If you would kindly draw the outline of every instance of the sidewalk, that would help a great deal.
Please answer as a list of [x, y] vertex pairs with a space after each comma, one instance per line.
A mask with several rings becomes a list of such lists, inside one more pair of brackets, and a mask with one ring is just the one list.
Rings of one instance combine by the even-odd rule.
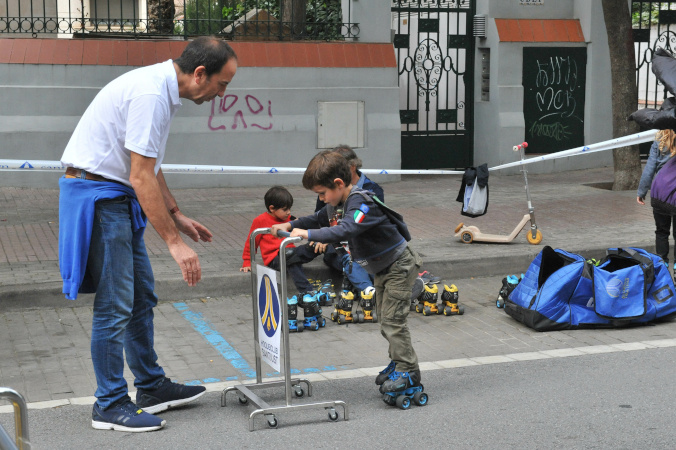
[[[542, 245], [527, 244], [524, 230], [511, 244], [464, 244], [453, 236], [455, 227], [461, 222], [478, 226], [482, 231], [495, 234], [509, 234], [528, 209], [522, 175], [500, 176], [492, 173], [489, 181], [490, 201], [487, 214], [474, 220], [460, 215], [461, 204], [455, 201], [460, 185], [460, 176], [404, 176], [400, 182], [384, 183], [387, 204], [403, 214], [413, 237], [412, 245], [423, 256], [425, 269], [449, 279], [506, 274], [524, 270], [544, 244], [589, 256], [602, 257], [606, 248], [616, 246], [637, 246], [652, 250], [654, 246], [654, 225], [651, 207], [637, 205], [634, 191], [615, 192], [588, 185], [613, 182], [612, 167], [555, 174], [529, 176], [529, 183], [538, 226], [543, 235]], [[183, 282], [180, 271], [163, 242], [150, 226], [146, 234], [146, 242], [156, 278], [156, 289], [161, 301], [250, 293], [250, 275], [239, 272], [242, 250], [252, 219], [264, 210], [263, 199], [266, 187], [252, 188], [188, 189], [173, 191], [182, 212], [206, 225], [215, 235], [212, 243], [190, 243], [200, 256], [203, 278], [199, 285], [191, 289]], [[63, 298], [58, 267], [58, 190], [0, 188], [0, 310], [37, 306], [77, 306], [92, 301], [90, 296], [82, 296], [71, 305]], [[315, 196], [298, 185], [289, 188], [294, 196], [293, 215], [308, 214], [314, 210]], [[318, 257], [308, 268], [308, 275], [317, 278], [339, 277], [338, 272], [333, 275]]]

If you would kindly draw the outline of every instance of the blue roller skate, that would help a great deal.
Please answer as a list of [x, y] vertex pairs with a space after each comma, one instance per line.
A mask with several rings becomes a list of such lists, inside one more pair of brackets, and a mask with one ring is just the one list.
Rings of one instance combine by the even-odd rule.
[[319, 286], [317, 293], [319, 301], [319, 306], [331, 306], [336, 295], [334, 291], [334, 286], [331, 279], [328, 279], [323, 285]]
[[379, 372], [379, 373], [376, 378], [375, 383], [376, 385], [381, 386], [389, 377], [391, 373], [395, 371], [395, 367], [396, 365], [394, 361], [390, 361], [390, 362], [386, 368]]
[[322, 311], [319, 305], [318, 295], [313, 292], [308, 292], [303, 295], [303, 301], [304, 319], [303, 323], [304, 327], [314, 331], [316, 331], [321, 327], [325, 327], [326, 321], [322, 315]]
[[383, 401], [390, 406], [396, 406], [401, 409], [405, 410], [410, 408], [412, 402], [419, 406], [425, 406], [428, 402], [428, 395], [424, 392], [424, 388], [420, 381], [420, 371], [404, 372], [393, 371], [380, 388], [381, 393], [383, 393]]
[[511, 293], [517, 286], [524, 276], [522, 273], [520, 278], [515, 275], [510, 275], [502, 279], [502, 286], [499, 292], [496, 302], [496, 308], [504, 308], [505, 303], [507, 299]]
[[297, 296], [294, 295], [293, 297], [287, 299], [288, 311], [288, 323], [290, 332], [302, 332], [304, 329], [304, 325], [302, 321], [297, 321], [297, 307], [298, 301]]

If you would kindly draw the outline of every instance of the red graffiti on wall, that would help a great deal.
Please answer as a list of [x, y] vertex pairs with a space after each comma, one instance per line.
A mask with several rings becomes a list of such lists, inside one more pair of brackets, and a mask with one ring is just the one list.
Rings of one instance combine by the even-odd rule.
[[246, 95], [243, 102], [238, 102], [240, 96], [232, 94], [227, 94], [217, 103], [216, 99], [212, 99], [211, 112], [208, 121], [208, 126], [210, 130], [215, 131], [228, 129], [223, 122], [230, 123], [229, 128], [233, 130], [255, 127], [264, 130], [268, 130], [272, 129], [273, 124], [272, 120], [271, 101], [267, 100], [267, 116], [265, 113], [265, 105], [253, 95]]

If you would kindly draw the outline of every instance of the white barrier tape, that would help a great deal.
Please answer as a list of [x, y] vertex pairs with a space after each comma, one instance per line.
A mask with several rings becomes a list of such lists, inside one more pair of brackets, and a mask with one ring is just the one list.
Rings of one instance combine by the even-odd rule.
[[583, 146], [538, 157], [530, 158], [500, 165], [488, 169], [492, 171], [544, 161], [583, 154], [585, 154], [633, 145], [645, 142], [649, 142], [654, 140], [656, 134], [659, 130], [654, 129], [605, 141], [587, 146]]
[[[546, 155], [508, 163], [489, 168], [492, 171], [582, 154], [586, 154], [653, 141], [658, 130], [650, 130], [606, 141]], [[222, 174], [301, 174], [305, 173], [305, 168], [275, 167], [240, 166], [191, 165], [172, 164], [162, 164], [163, 173]], [[0, 171], [64, 171], [65, 169], [59, 161], [35, 160], [22, 160], [0, 159]], [[462, 175], [465, 171], [442, 170], [362, 169], [361, 172], [370, 175]]]
[[[211, 174], [303, 174], [307, 168], [275, 167], [243, 166], [188, 165], [173, 164], [162, 164], [162, 173]], [[60, 172], [66, 170], [59, 161], [31, 160], [0, 160], [0, 171], [22, 171], [26, 170], [35, 171], [55, 171]], [[393, 175], [462, 175], [465, 171], [441, 170], [414, 170], [362, 169], [361, 172], [368, 174]]]

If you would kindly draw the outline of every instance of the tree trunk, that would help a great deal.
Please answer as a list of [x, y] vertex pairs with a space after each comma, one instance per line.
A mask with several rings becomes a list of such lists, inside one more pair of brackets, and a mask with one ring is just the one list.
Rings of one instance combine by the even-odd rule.
[[288, 27], [291, 31], [291, 37], [296, 38], [302, 35], [305, 29], [306, 16], [307, 0], [282, 0], [281, 7], [281, 17], [284, 27]]
[[[627, 0], [601, 0], [608, 38], [612, 80], [612, 101], [613, 137], [619, 137], [638, 132], [638, 126], [632, 121], [628, 121], [627, 117], [637, 109], [638, 99], [636, 84], [636, 69], [631, 17]], [[638, 145], [613, 149], [614, 171], [614, 179], [613, 190], [630, 190], [637, 189], [641, 174], [641, 165]]]
[[167, 34], [169, 35], [173, 34], [175, 10], [174, 0], [148, 0], [147, 6], [148, 8], [148, 31], [151, 33]]

